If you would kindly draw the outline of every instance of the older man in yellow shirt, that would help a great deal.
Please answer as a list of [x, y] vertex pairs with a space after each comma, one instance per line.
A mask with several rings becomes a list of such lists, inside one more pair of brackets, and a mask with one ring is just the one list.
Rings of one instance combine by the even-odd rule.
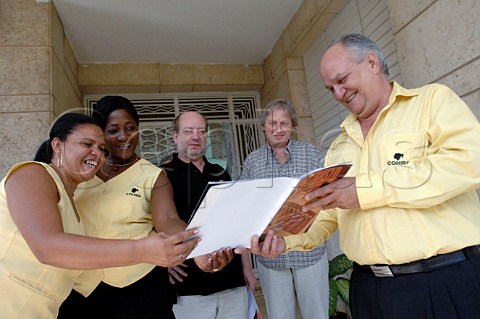
[[480, 125], [466, 104], [451, 90], [444, 85], [434, 84], [415, 89], [405, 89], [397, 83], [388, 81], [388, 68], [380, 49], [367, 37], [357, 34], [350, 34], [342, 37], [327, 49], [321, 60], [320, 71], [323, 82], [337, 101], [351, 112], [341, 125], [341, 132], [328, 151], [325, 165], [347, 162], [355, 164], [345, 178], [316, 190], [305, 197], [312, 201], [304, 208], [321, 207], [322, 211], [307, 233], [280, 238], [270, 234], [260, 245], [257, 238], [252, 238], [252, 252], [268, 257], [292, 250], [309, 250], [322, 243], [339, 228], [341, 249], [356, 263], [351, 280], [350, 301], [353, 318], [478, 318], [480, 309], [480, 205], [475, 189], [480, 186]]

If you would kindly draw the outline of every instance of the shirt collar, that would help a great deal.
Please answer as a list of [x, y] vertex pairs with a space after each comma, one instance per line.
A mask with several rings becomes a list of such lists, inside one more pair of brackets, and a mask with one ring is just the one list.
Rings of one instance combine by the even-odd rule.
[[[288, 143], [284, 148], [284, 149], [287, 153], [288, 154], [290, 155], [290, 153], [292, 146], [292, 139], [290, 138]], [[271, 147], [269, 143], [268, 142], [267, 140], [267, 147], [270, 151], [270, 154], [274, 155], [275, 149]]]
[[[172, 156], [172, 162], [173, 162], [178, 166], [187, 166], [192, 165], [195, 167], [197, 166], [191, 162], [185, 162], [178, 157], [178, 153], [173, 153]], [[204, 167], [203, 171], [205, 172], [209, 166], [210, 167], [212, 164], [205, 158], [207, 157], [203, 156], [204, 163]]]
[[[413, 97], [418, 95], [420, 91], [416, 88], [412, 89], [407, 89], [403, 87], [395, 81], [392, 81], [392, 91], [390, 95], [388, 103], [382, 112], [388, 109], [393, 105], [397, 98], [402, 96], [407, 97]], [[344, 131], [347, 126], [351, 126], [353, 123], [358, 121], [356, 117], [353, 113], [349, 113], [345, 119], [340, 125], [340, 126]]]

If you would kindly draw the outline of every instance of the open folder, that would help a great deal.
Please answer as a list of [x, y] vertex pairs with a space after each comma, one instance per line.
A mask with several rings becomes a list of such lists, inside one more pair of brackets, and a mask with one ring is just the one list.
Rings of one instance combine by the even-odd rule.
[[350, 168], [352, 164], [340, 164], [314, 170], [298, 178], [280, 177], [276, 178], [209, 183], [186, 229], [199, 228], [198, 236], [202, 238], [199, 244], [191, 253], [188, 258], [211, 253], [220, 249], [240, 247], [250, 248], [250, 240], [253, 235], [261, 235], [271, 229], [280, 236], [295, 234], [305, 232], [313, 222], [320, 209], [303, 212], [301, 208], [306, 204], [305, 195], [321, 186], [332, 182], [344, 176]]

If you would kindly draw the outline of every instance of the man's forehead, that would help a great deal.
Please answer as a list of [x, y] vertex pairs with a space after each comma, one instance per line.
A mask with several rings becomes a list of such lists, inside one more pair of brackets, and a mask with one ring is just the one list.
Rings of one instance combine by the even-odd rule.
[[348, 49], [344, 46], [340, 44], [336, 44], [329, 48], [323, 55], [321, 60], [320, 65], [337, 61], [346, 60], [348, 60], [350, 56], [350, 53]]
[[179, 123], [178, 123], [180, 128], [206, 128], [206, 124], [204, 119], [200, 114], [192, 113], [184, 113], [179, 119]]
[[267, 118], [272, 119], [278, 118], [281, 117], [286, 117], [291, 118], [291, 114], [286, 110], [281, 108], [273, 108], [272, 110], [268, 112], [267, 117]]
[[185, 125], [181, 125], [179, 126], [183, 129], [204, 129], [207, 127], [204, 125], [197, 125], [189, 123]]
[[[320, 75], [324, 81], [332, 81], [339, 77], [341, 77], [347, 70], [348, 65], [352, 62], [348, 53], [346, 50], [335, 50], [333, 46], [325, 53], [320, 63]], [[334, 49], [331, 51], [329, 50]]]
[[190, 129], [205, 129], [206, 131], [206, 126], [204, 122], [205, 121], [200, 121], [196, 120], [198, 121], [185, 121], [184, 123], [180, 122], [179, 126], [181, 130]]

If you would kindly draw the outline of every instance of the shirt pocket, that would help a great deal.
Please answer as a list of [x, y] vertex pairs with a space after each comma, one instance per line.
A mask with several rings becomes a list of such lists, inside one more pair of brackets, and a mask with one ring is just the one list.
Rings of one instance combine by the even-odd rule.
[[39, 294], [40, 294], [49, 298], [55, 299], [55, 293], [49, 289], [37, 282], [16, 274], [12, 273], [11, 272], [10, 277], [11, 279], [19, 284], [32, 290]]
[[384, 136], [381, 140], [380, 144], [381, 150], [381, 163], [384, 168], [392, 168], [392, 166], [402, 168], [412, 168], [415, 162], [422, 159], [427, 152], [428, 141], [425, 133], [421, 132], [402, 132]]

